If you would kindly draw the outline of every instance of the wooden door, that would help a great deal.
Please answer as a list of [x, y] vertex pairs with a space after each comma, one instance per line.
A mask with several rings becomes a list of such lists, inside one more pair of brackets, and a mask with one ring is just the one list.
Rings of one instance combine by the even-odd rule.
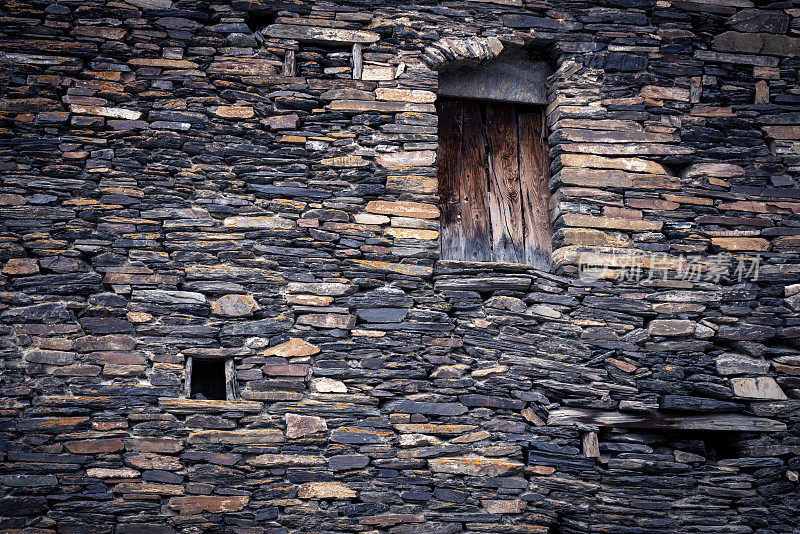
[[528, 264], [541, 269], [549, 269], [552, 233], [549, 215], [549, 164], [546, 128], [542, 108], [507, 103], [447, 99], [439, 101], [439, 152], [437, 169], [441, 210], [441, 259], [475, 261], [491, 261]]

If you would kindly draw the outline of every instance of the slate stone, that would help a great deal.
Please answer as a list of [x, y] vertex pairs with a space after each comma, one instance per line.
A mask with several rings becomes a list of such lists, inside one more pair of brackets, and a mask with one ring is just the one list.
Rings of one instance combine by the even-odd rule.
[[[798, 152], [797, 9], [784, 2], [649, 0], [550, 2], [499, 0], [452, 3], [234, 1], [231, 5], [161, 0], [68, 4], [17, 2], [4, 5], [0, 59], [0, 225], [0, 335], [2, 378], [0, 521], [3, 530], [69, 532], [387, 532], [393, 534], [596, 532], [793, 532], [797, 530], [797, 399], [800, 395], [800, 301]], [[486, 148], [486, 172], [519, 166], [521, 184], [505, 196], [487, 177], [487, 220], [503, 213], [523, 245], [533, 223], [552, 227], [551, 268], [442, 258], [440, 237], [471, 228], [479, 203], [464, 187], [468, 173], [446, 149], [450, 141]], [[203, 357], [222, 363], [207, 376], [232, 392], [230, 401], [191, 398], [188, 362]], [[530, 201], [525, 165], [540, 165], [545, 209], [533, 219], [513, 212]], [[476, 97], [480, 127], [442, 111], [451, 99]], [[545, 128], [504, 155], [495, 138], [515, 140], [543, 111]], [[507, 101], [539, 105], [513, 108], [506, 137], [489, 135]], [[451, 169], [456, 197], [438, 194]], [[498, 246], [490, 228], [484, 242]]]
[[711, 413], [716, 412], [721, 413], [738, 411], [740, 407], [738, 403], [722, 401], [714, 399], [677, 395], [663, 395], [660, 405], [662, 409], [667, 410], [704, 413]]
[[453, 416], [465, 413], [467, 409], [464, 405], [456, 403], [443, 403], [419, 402], [408, 400], [404, 400], [395, 403], [391, 403], [391, 410], [406, 413], [417, 413], [425, 415]]
[[289, 318], [279, 316], [273, 318], [251, 321], [230, 323], [221, 329], [220, 335], [225, 336], [260, 336], [281, 333], [292, 327], [292, 322]]
[[45, 497], [31, 496], [22, 496], [16, 497], [12, 496], [0, 498], [0, 514], [7, 516], [29, 516], [43, 514], [47, 509], [47, 500]]
[[69, 322], [74, 320], [72, 313], [63, 303], [56, 302], [45, 303], [22, 307], [6, 309], [0, 316], [5, 322], [14, 323], [24, 323], [29, 322], [51, 324], [65, 322]]
[[404, 308], [373, 308], [371, 309], [361, 309], [356, 312], [357, 317], [363, 321], [370, 323], [399, 323], [408, 315], [408, 309]]
[[132, 326], [130, 322], [126, 320], [114, 317], [84, 317], [79, 320], [82, 327], [89, 333], [96, 334], [126, 333], [132, 331]]

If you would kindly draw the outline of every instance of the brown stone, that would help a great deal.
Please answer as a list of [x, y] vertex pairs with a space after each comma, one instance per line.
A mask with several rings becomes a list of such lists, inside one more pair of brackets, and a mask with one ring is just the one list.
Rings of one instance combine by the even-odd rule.
[[482, 500], [482, 504], [487, 513], [494, 514], [515, 514], [522, 513], [526, 507], [526, 503], [521, 500]]
[[125, 461], [126, 463], [138, 469], [147, 470], [159, 470], [176, 471], [182, 468], [181, 463], [178, 458], [145, 452], [146, 453], [125, 454]]
[[261, 216], [235, 216], [224, 219], [224, 226], [231, 229], [252, 230], [283, 229], [289, 229], [295, 226], [294, 221], [277, 217]]
[[122, 440], [117, 438], [112, 438], [108, 439], [96, 439], [73, 441], [65, 442], [65, 448], [75, 454], [96, 454], [116, 452], [123, 450], [124, 446]]
[[763, 238], [743, 237], [713, 237], [711, 240], [712, 244], [720, 249], [734, 251], [766, 251], [770, 249], [770, 245], [769, 241]]
[[125, 446], [127, 450], [138, 452], [146, 452], [174, 454], [183, 450], [183, 444], [182, 440], [173, 438], [143, 437], [137, 438], [130, 438], [125, 441]]
[[439, 210], [436, 205], [416, 202], [404, 202], [398, 201], [394, 202], [388, 201], [370, 201], [365, 210], [370, 213], [428, 219], [435, 219], [439, 217]]
[[763, 126], [763, 130], [771, 137], [774, 139], [789, 140], [800, 140], [800, 125], [779, 125], [775, 126]]
[[7, 261], [2, 270], [2, 273], [8, 275], [27, 275], [39, 273], [39, 268], [37, 260], [32, 258], [12, 258]]
[[613, 358], [606, 358], [605, 361], [616, 367], [624, 372], [629, 373], [633, 373], [638, 369], [635, 365]]
[[431, 459], [427, 462], [432, 471], [439, 473], [443, 473], [472, 476], [483, 476], [492, 477], [501, 476], [521, 470], [524, 464], [508, 460], [475, 456], [466, 456], [468, 457], [450, 458], [439, 458]]
[[353, 260], [354, 263], [362, 267], [373, 269], [377, 271], [385, 271], [413, 276], [429, 277], [433, 272], [433, 268], [428, 266], [388, 262], [373, 260]]
[[787, 397], [775, 380], [770, 377], [757, 377], [755, 378], [734, 378], [730, 379], [735, 395], [746, 398], [757, 399], [780, 400], [786, 400]]
[[395, 79], [396, 69], [390, 66], [376, 65], [365, 65], [362, 72], [362, 80], [367, 81], [387, 81]]
[[297, 494], [298, 498], [305, 499], [346, 499], [356, 497], [357, 493], [345, 484], [333, 482], [310, 482], [302, 484]]
[[156, 58], [135, 58], [128, 61], [129, 64], [135, 66], [156, 67], [178, 69], [194, 69], [198, 67], [198, 64], [187, 60]]
[[320, 349], [314, 345], [298, 338], [293, 338], [288, 341], [276, 346], [268, 348], [264, 352], [264, 356], [278, 356], [287, 358], [294, 357], [300, 357], [311, 356], [319, 353]]
[[262, 367], [264, 374], [268, 376], [282, 376], [305, 377], [307, 374], [310, 366], [305, 364], [267, 364]]
[[182, 485], [175, 484], [141, 483], [125, 482], [112, 487], [113, 493], [132, 494], [162, 495], [171, 496], [175, 496], [184, 495], [185, 491]]
[[380, 155], [376, 157], [376, 161], [380, 166], [392, 169], [402, 169], [414, 167], [429, 167], [433, 166], [436, 160], [436, 152], [428, 150], [421, 150], [417, 151], [395, 152]]
[[214, 314], [226, 317], [248, 317], [261, 308], [251, 295], [228, 294], [212, 302], [212, 311]]
[[321, 393], [347, 393], [347, 387], [343, 382], [325, 377], [318, 378], [314, 378], [311, 382], [311, 386], [314, 391]]
[[648, 327], [648, 330], [651, 335], [664, 336], [675, 336], [688, 335], [693, 333], [697, 324], [690, 320], [668, 319], [656, 319], [651, 321]]
[[328, 296], [306, 295], [296, 294], [286, 294], [285, 296], [287, 304], [293, 304], [309, 306], [329, 306], [335, 298]]
[[299, 24], [272, 24], [265, 28], [264, 33], [270, 37], [320, 43], [373, 43], [379, 39], [379, 34], [374, 32], [348, 29], [305, 25]]
[[132, 120], [136, 120], [140, 118], [142, 113], [138, 111], [121, 108], [116, 108], [101, 106], [89, 106], [72, 104], [70, 107], [70, 112], [77, 114], [96, 115], [109, 118]]
[[134, 469], [126, 468], [90, 468], [86, 470], [86, 475], [91, 478], [110, 479], [117, 479], [136, 478], [140, 476], [140, 472]]
[[690, 91], [688, 88], [670, 87], [665, 87], [648, 85], [641, 88], [640, 95], [647, 101], [653, 101], [672, 100], [685, 102], [689, 102], [690, 98]]
[[604, 169], [621, 170], [631, 172], [661, 175], [667, 175], [666, 169], [661, 165], [653, 161], [639, 158], [611, 158], [590, 154], [571, 154], [567, 153], [559, 155], [559, 159], [563, 167], [578, 167], [600, 169]]
[[574, 167], [564, 167], [557, 176], [563, 184], [590, 187], [632, 189], [681, 189], [681, 183], [672, 176], [644, 173], [632, 173], [614, 169], [608, 170], [590, 169]]
[[317, 295], [330, 296], [342, 296], [351, 292], [355, 287], [349, 284], [333, 282], [306, 283], [298, 282], [290, 282], [287, 287], [287, 291], [291, 293], [309, 293]]
[[487, 439], [492, 436], [488, 431], [482, 430], [481, 431], [471, 432], [457, 437], [451, 440], [452, 443], [460, 444], [463, 443], [472, 443], [483, 440]]
[[195, 515], [204, 512], [214, 513], [233, 512], [241, 510], [249, 503], [250, 497], [246, 496], [209, 496], [195, 495], [197, 496], [178, 497], [169, 500], [169, 507], [175, 510], [178, 510], [181, 515]]
[[222, 118], [237, 119], [246, 119], [251, 118], [255, 115], [253, 107], [247, 106], [218, 106], [212, 111], [215, 115]]
[[634, 208], [643, 209], [662, 210], [669, 211], [674, 210], [680, 207], [680, 203], [673, 201], [650, 198], [627, 198], [625, 202], [629, 206]]
[[436, 99], [436, 93], [424, 90], [417, 90], [386, 88], [381, 87], [375, 90], [375, 97], [379, 100], [395, 101], [415, 103], [433, 103]]
[[656, 231], [661, 229], [663, 222], [659, 221], [640, 220], [605, 217], [594, 216], [572, 213], [568, 213], [563, 216], [564, 224], [568, 226], [610, 229], [637, 231]]
[[439, 232], [437, 231], [409, 228], [402, 228], [392, 227], [385, 230], [385, 235], [399, 239], [424, 240], [437, 240], [439, 236]]
[[426, 194], [432, 194], [436, 192], [438, 187], [438, 183], [436, 179], [432, 177], [413, 175], [396, 175], [387, 177], [386, 187], [388, 191], [411, 192]]
[[397, 113], [409, 112], [430, 113], [435, 112], [435, 107], [431, 104], [421, 104], [405, 102], [387, 101], [345, 100], [335, 100], [326, 106], [330, 110], [335, 111], [358, 112]]
[[288, 413], [285, 414], [286, 432], [286, 436], [291, 439], [302, 437], [306, 435], [327, 431], [327, 424], [325, 420], [319, 417], [313, 416], [307, 416]]
[[277, 68], [280, 63], [274, 60], [251, 57], [217, 57], [211, 64], [205, 72], [210, 75], [237, 76], [264, 76], [268, 77], [273, 76], [277, 73]]
[[245, 461], [250, 465], [261, 467], [309, 467], [322, 466], [326, 465], [325, 459], [320, 456], [293, 454], [262, 454]]
[[352, 168], [361, 167], [369, 165], [369, 162], [360, 156], [339, 156], [341, 157], [325, 158], [320, 161], [321, 164], [337, 168]]

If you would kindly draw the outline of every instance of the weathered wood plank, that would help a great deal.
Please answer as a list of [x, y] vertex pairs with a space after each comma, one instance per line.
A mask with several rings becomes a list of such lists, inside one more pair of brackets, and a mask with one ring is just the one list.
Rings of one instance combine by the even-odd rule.
[[292, 77], [296, 76], [296, 58], [294, 50], [287, 50], [285, 53], [282, 72], [282, 76]]
[[461, 219], [460, 186], [463, 164], [462, 155], [462, 103], [454, 100], [445, 100], [439, 104], [439, 126], [438, 135], [439, 149], [437, 165], [438, 190], [441, 214], [440, 232], [441, 240], [441, 259], [462, 259], [464, 254], [464, 235]]
[[550, 177], [549, 148], [547, 141], [546, 126], [543, 113], [519, 113], [518, 118], [520, 183], [524, 233], [524, 262], [539, 269], [549, 270], [551, 263], [552, 241], [552, 228], [549, 211], [549, 189], [548, 185]]
[[495, 261], [518, 263], [524, 262], [524, 244], [518, 154], [516, 106], [510, 104], [498, 103], [486, 103], [486, 122], [489, 170], [489, 209], [492, 233], [493, 256]]
[[363, 45], [359, 43], [354, 43], [352, 49], [352, 78], [355, 80], [360, 80], [362, 76], [363, 70], [363, 62], [362, 51]]
[[590, 458], [599, 458], [600, 456], [598, 433], [593, 431], [582, 433], [582, 443], [584, 456]]
[[561, 408], [549, 412], [548, 425], [559, 426], [574, 426], [580, 424], [619, 428], [633, 428], [679, 430], [736, 431], [752, 431], [761, 432], [786, 431], [786, 424], [772, 419], [736, 414], [730, 414], [671, 416], [659, 413], [639, 414], [572, 408]]
[[492, 261], [487, 173], [486, 172], [486, 142], [480, 103], [473, 101], [464, 101], [463, 113], [462, 166], [463, 172], [460, 183], [461, 209], [461, 221], [464, 237], [464, 253], [459, 259], [470, 261]]
[[236, 387], [237, 381], [236, 376], [236, 372], [233, 358], [227, 358], [225, 362], [225, 376], [226, 396], [226, 400], [229, 401], [236, 399], [237, 395]]

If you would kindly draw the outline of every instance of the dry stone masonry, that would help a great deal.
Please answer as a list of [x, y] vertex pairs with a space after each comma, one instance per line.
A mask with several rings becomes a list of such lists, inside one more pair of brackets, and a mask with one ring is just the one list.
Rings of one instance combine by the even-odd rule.
[[[227, 532], [239, 534], [340, 533], [434, 534], [474, 533], [691, 533], [776, 534], [800, 530], [800, 4], [743, 0], [467, 0], [456, 2], [388, 0], [7, 0], [0, 5], [0, 329], [2, 348], [0, 431], [0, 531], [18, 533], [149, 534]], [[441, 73], [511, 61], [514, 56], [552, 68], [544, 89], [549, 137], [553, 268], [547, 272], [522, 265], [439, 260], [437, 97]], [[226, 401], [191, 394], [191, 372], [212, 360], [222, 363]]]

